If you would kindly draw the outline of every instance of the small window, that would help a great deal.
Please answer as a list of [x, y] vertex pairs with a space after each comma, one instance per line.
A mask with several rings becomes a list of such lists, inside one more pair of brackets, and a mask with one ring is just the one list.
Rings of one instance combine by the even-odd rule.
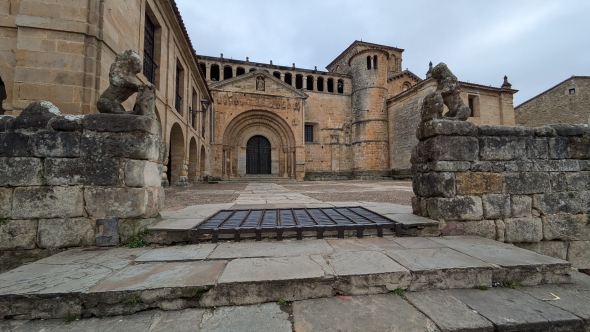
[[571, 88], [570, 90], [569, 88], [569, 93], [570, 95], [574, 95], [575, 93], [575, 88]]
[[313, 125], [305, 125], [305, 142], [313, 142]]
[[339, 79], [338, 82], [337, 88], [337, 92], [340, 94], [343, 94], [344, 88], [344, 84], [343, 80]]
[[156, 27], [147, 14], [145, 15], [144, 38], [144, 52], [143, 69], [143, 73], [150, 83], [154, 84], [155, 80], [155, 73], [157, 66], [155, 62], [155, 33]]
[[302, 89], [303, 87], [303, 76], [301, 75], [296, 75], [295, 81], [296, 89]]
[[184, 90], [184, 72], [182, 68], [177, 63], [176, 72], [176, 78], [175, 95], [176, 93], [175, 100], [175, 108], [178, 113], [182, 114], [182, 104], [183, 102], [182, 93]]
[[473, 95], [469, 95], [468, 98], [468, 105], [470, 109], [470, 117], [475, 117], [479, 116], [479, 100], [478, 96]]
[[211, 81], [219, 81], [220, 75], [220, 70], [219, 65], [215, 65], [217, 64], [210, 66], [210, 77]]
[[373, 58], [373, 65], [374, 69], [378, 69], [378, 57], [376, 54]]
[[277, 71], [275, 71], [274, 73], [273, 71], [273, 76], [279, 79], [281, 78], [281, 73]]
[[284, 82], [290, 85], [292, 85], [292, 74], [290, 73], [286, 73], [284, 78]]
[[314, 77], [312, 76], [307, 76], [307, 84], [306, 89], [310, 91], [313, 91], [314, 90], [313, 87], [314, 84], [313, 83]]
[[367, 56], [367, 70], [370, 70], [371, 68], [371, 63], [372, 59], [371, 61], [371, 56]]
[[238, 67], [236, 72], [236, 76], [239, 76], [245, 74], [245, 69], [241, 67]]

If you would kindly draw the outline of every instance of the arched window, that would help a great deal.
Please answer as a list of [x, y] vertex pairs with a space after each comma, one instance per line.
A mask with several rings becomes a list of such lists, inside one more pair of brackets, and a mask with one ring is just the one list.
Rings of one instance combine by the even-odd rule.
[[337, 91], [339, 94], [343, 94], [344, 88], [344, 83], [342, 79], [339, 79], [337, 85]]
[[292, 85], [292, 74], [290, 73], [286, 73], [285, 76], [284, 80], [286, 84]]
[[302, 89], [303, 87], [303, 76], [301, 75], [296, 75], [295, 81], [295, 85], [296, 89]]
[[224, 68], [224, 72], [223, 74], [224, 80], [227, 79], [232, 78], [233, 76], [233, 71], [232, 67], [228, 66], [225, 66]]
[[237, 76], [245, 74], [245, 69], [241, 67], [238, 67], [236, 72], [236, 76]]
[[375, 70], [378, 69], [378, 57], [376, 54], [373, 58], [373, 67]]
[[273, 76], [279, 79], [281, 78], [281, 73], [277, 71], [275, 71], [274, 73], [273, 71]]
[[206, 67], [205, 63], [199, 63], [200, 68], [204, 76], [207, 77]]
[[371, 61], [371, 56], [367, 56], [367, 70], [370, 70], [371, 68], [371, 63], [372, 59]]
[[219, 65], [215, 64], [213, 65], [211, 65], [210, 72], [210, 77], [211, 81], [219, 81], [220, 75], [220, 70]]
[[324, 79], [323, 77], [319, 77], [318, 79], [317, 77], [317, 91], [324, 91]]
[[256, 70], [256, 68], [250, 68], [249, 72], [252, 72]]
[[314, 77], [310, 75], [311, 76], [307, 76], [307, 84], [306, 89], [310, 91], [313, 91], [313, 83]]
[[327, 81], [327, 92], [332, 93], [334, 92], [334, 86], [333, 88], [334, 82], [335, 81], [331, 78], [330, 77]]
[[411, 83], [407, 82], [404, 82], [402, 87], [402, 91], [406, 91], [410, 89], [411, 87]]

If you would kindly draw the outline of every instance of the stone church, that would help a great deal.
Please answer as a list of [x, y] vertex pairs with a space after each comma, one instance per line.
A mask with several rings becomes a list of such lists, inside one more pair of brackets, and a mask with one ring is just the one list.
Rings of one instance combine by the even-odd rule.
[[[426, 74], [422, 77], [402, 67], [403, 49], [360, 41], [355, 41], [322, 70], [301, 68], [240, 60], [198, 55], [199, 46], [192, 43], [174, 0], [80, 0], [64, 1], [36, 0], [5, 0], [0, 2], [0, 95], [5, 115], [18, 115], [32, 100], [43, 99], [51, 101], [65, 114], [81, 114], [96, 113], [96, 100], [108, 86], [108, 72], [115, 55], [127, 49], [135, 50], [142, 58], [144, 69], [136, 76], [139, 83], [152, 82], [156, 88], [156, 109], [162, 128], [162, 135], [168, 147], [163, 182], [177, 186], [201, 180], [206, 176], [223, 179], [254, 176], [263, 176], [298, 179], [334, 179], [379, 178], [391, 172], [409, 170], [410, 149], [416, 144], [415, 129], [419, 120], [418, 110], [423, 97], [436, 88], [436, 82]], [[462, 97], [472, 111], [471, 122], [478, 123], [514, 125], [513, 89], [506, 79], [500, 87], [494, 87], [462, 82]], [[130, 109], [135, 101], [131, 100], [124, 105]]]

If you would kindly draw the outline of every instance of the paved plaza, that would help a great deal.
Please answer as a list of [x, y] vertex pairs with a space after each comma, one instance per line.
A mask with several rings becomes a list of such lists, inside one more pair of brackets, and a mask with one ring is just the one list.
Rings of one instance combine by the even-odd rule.
[[[277, 241], [273, 240], [187, 244], [138, 248], [74, 249], [21, 267], [0, 275], [0, 312], [5, 320], [0, 322], [0, 331], [263, 331], [588, 331], [590, 320], [590, 277], [574, 270], [568, 262], [534, 253], [512, 245], [476, 237], [398, 237], [390, 234], [380, 238], [375, 236]], [[165, 237], [173, 232], [184, 233], [220, 209], [361, 206], [401, 222], [406, 227], [433, 228], [436, 222], [412, 215], [409, 205], [398, 204], [377, 193], [393, 192], [400, 199], [413, 194], [409, 182], [380, 181], [335, 182], [219, 183], [169, 189], [174, 193], [159, 223], [150, 228]], [[186, 197], [198, 197], [192, 206]], [[355, 199], [338, 199], [349, 194]]]

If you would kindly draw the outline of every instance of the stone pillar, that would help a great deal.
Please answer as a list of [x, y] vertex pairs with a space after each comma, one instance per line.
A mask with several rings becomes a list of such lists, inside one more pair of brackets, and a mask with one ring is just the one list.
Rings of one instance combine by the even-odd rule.
[[232, 77], [236, 77], [237, 75], [237, 69], [236, 67], [232, 67]]
[[308, 77], [304, 76], [302, 78], [302, 87], [303, 89], [307, 89], [307, 78]]
[[317, 77], [313, 77], [313, 91], [318, 91], [317, 84]]
[[234, 177], [233, 166], [233, 150], [230, 150], [229, 167], [229, 175], [230, 177]]
[[209, 64], [210, 65], [206, 65], [206, 78], [209, 82], [211, 79], [211, 65]]
[[288, 163], [288, 151], [286, 148], [284, 151], [284, 172], [283, 177], [285, 177], [286, 179], [288, 172], [288, 167], [287, 169]]
[[293, 150], [291, 154], [291, 176], [294, 180], [296, 177], [296, 164], [295, 151]]

